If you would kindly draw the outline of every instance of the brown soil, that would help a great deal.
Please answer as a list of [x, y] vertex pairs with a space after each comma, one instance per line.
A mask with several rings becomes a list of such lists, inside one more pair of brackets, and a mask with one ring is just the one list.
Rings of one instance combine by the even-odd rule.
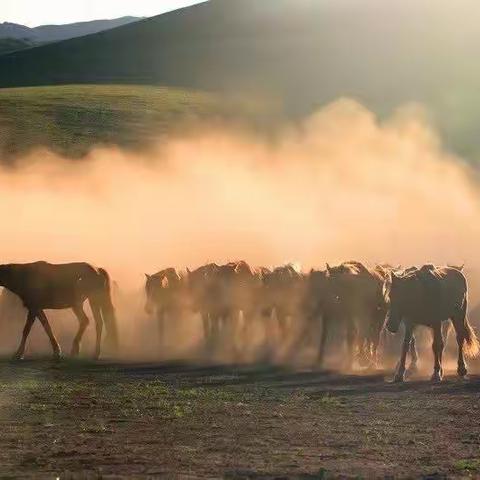
[[156, 478], [303, 479], [347, 477], [443, 478], [480, 476], [479, 376], [463, 381], [450, 377], [440, 385], [423, 379], [400, 385], [390, 384], [383, 373], [372, 375], [341, 375], [329, 372], [299, 371], [264, 365], [242, 366], [199, 366], [186, 363], [136, 364], [87, 363], [66, 361], [56, 364], [40, 359], [14, 364], [0, 361], [0, 478]]

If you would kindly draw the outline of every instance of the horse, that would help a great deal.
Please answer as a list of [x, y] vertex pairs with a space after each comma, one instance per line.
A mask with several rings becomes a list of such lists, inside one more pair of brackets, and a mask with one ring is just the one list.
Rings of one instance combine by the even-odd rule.
[[146, 274], [145, 290], [146, 296], [146, 301], [145, 310], [148, 315], [156, 314], [160, 338], [163, 342], [165, 331], [165, 321], [168, 319], [175, 321], [179, 319], [188, 307], [187, 283], [185, 274], [176, 270], [175, 268], [168, 268], [152, 275]]
[[275, 267], [272, 271], [264, 271], [262, 277], [263, 288], [262, 299], [262, 310], [264, 315], [270, 316], [274, 313], [276, 317], [281, 336], [285, 336], [288, 332], [289, 320], [294, 319], [298, 321], [303, 315], [303, 305], [306, 288], [306, 277], [291, 264]]
[[335, 303], [329, 284], [328, 274], [326, 270], [319, 270], [311, 269], [306, 280], [306, 286], [303, 305], [303, 310], [306, 323], [304, 333], [303, 331], [301, 342], [304, 343], [307, 338], [311, 335], [313, 328], [322, 325], [317, 354], [317, 362], [319, 366], [323, 366], [324, 362], [326, 341], [331, 328], [331, 322], [339, 317], [339, 311], [335, 312]]
[[468, 357], [476, 357], [480, 351], [480, 345], [474, 330], [467, 319], [468, 297], [468, 285], [465, 276], [457, 267], [436, 267], [432, 265], [426, 265], [420, 269], [414, 268], [409, 270], [402, 274], [391, 272], [384, 286], [384, 297], [388, 307], [386, 322], [386, 328], [393, 333], [397, 332], [402, 321], [405, 325], [405, 335], [399, 364], [394, 378], [394, 382], [403, 382], [405, 377], [405, 369], [406, 357], [416, 325], [423, 325], [433, 329], [433, 337], [434, 369], [431, 381], [441, 381], [443, 377], [442, 358], [444, 346], [444, 339], [442, 333], [442, 324], [450, 319], [456, 332], [458, 351], [457, 374], [463, 378], [467, 373], [464, 355]]
[[242, 330], [244, 338], [245, 337], [252, 320], [256, 313], [260, 293], [262, 286], [262, 278], [260, 273], [249, 266], [247, 262], [242, 261], [228, 263], [218, 267], [215, 273], [214, 290], [216, 297], [216, 317], [220, 327], [228, 327], [231, 331], [231, 336], [238, 332], [238, 328], [241, 317], [243, 314], [243, 326]]
[[111, 282], [108, 273], [103, 268], [96, 268], [87, 263], [51, 264], [43, 261], [25, 264], [12, 264], [0, 265], [0, 285], [18, 296], [27, 310], [27, 317], [20, 344], [13, 358], [19, 361], [24, 356], [27, 339], [36, 318], [40, 321], [50, 341], [55, 359], [59, 359], [61, 355], [61, 348], [52, 330], [44, 310], [49, 309], [59, 310], [66, 309], [72, 309], [79, 322], [79, 328], [72, 345], [71, 356], [78, 356], [83, 335], [89, 324], [89, 319], [83, 308], [83, 304], [88, 300], [96, 323], [96, 343], [94, 357], [98, 360], [101, 350], [101, 340], [104, 323], [107, 330], [107, 336], [111, 341], [114, 347], [118, 347], [118, 336], [116, 316], [111, 296]]
[[187, 280], [189, 293], [192, 303], [192, 307], [194, 311], [200, 313], [202, 319], [205, 341], [209, 342], [217, 336], [218, 324], [218, 311], [216, 299], [216, 278], [217, 272], [220, 267], [214, 263], [210, 263], [200, 267], [195, 270], [191, 271], [187, 268]]
[[260, 297], [263, 269], [254, 270], [244, 261], [237, 261], [221, 265], [211, 263], [203, 266], [193, 271], [188, 271], [188, 281], [193, 309], [201, 314], [204, 327], [204, 335], [207, 342], [218, 340], [220, 332], [226, 326], [234, 327], [240, 318], [240, 314], [243, 314], [245, 331], [251, 319], [255, 314]]
[[362, 365], [376, 366], [377, 360], [377, 352], [386, 313], [386, 306], [382, 292], [384, 281], [383, 275], [378, 269], [370, 270], [360, 262], [350, 261], [331, 268], [327, 263], [326, 273], [330, 298], [334, 305], [332, 309], [333, 315], [326, 316], [322, 336], [323, 345], [331, 323], [334, 319], [338, 319], [345, 325], [347, 345], [347, 365], [350, 369], [353, 365], [356, 345], [358, 349], [359, 360]]
[[[419, 357], [417, 347], [417, 341], [414, 333], [412, 333], [409, 350], [410, 358], [410, 362], [408, 367], [405, 372], [405, 377], [410, 377], [418, 372], [418, 361]], [[390, 272], [393, 271], [398, 275], [405, 275], [419, 270], [418, 267], [414, 266], [403, 269], [399, 266], [394, 268], [389, 265], [376, 266], [382, 269], [385, 280], [386, 281]], [[442, 324], [442, 336], [445, 344], [447, 342], [451, 325], [450, 321], [444, 321]], [[422, 268], [422, 272], [436, 268], [433, 264], [426, 264]], [[462, 271], [463, 271], [464, 266], [459, 266], [449, 265], [449, 267]], [[387, 330], [383, 328], [384, 335], [387, 334]], [[386, 342], [386, 336], [384, 338], [384, 345]]]

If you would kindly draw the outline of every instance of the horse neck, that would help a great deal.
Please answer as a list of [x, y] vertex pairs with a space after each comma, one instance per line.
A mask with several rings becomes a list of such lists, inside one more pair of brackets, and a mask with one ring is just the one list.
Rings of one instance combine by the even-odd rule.
[[0, 266], [0, 287], [4, 287], [14, 293], [19, 293], [21, 283], [15, 281], [15, 277], [13, 274], [13, 268], [9, 266]]

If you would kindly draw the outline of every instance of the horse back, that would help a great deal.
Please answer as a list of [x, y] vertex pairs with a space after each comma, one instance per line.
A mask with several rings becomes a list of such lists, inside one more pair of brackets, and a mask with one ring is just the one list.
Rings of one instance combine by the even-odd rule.
[[451, 267], [439, 267], [428, 265], [411, 272], [406, 278], [406, 281], [410, 282], [417, 294], [408, 301], [409, 305], [405, 305], [405, 309], [411, 311], [414, 317], [423, 320], [421, 317], [434, 320], [438, 318], [445, 320], [451, 318], [465, 302], [468, 294], [468, 287], [465, 275], [458, 269]]
[[87, 289], [95, 288], [100, 275], [99, 270], [87, 263], [51, 264], [47, 262], [37, 262], [33, 263], [9, 265], [11, 284], [8, 288], [19, 296], [27, 308], [46, 309], [58, 309], [69, 308], [84, 300], [88, 295], [83, 295], [79, 288], [80, 279], [84, 283]]

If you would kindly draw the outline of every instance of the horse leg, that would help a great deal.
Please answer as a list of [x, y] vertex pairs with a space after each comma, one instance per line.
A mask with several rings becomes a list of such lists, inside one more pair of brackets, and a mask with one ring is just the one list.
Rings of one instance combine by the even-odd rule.
[[347, 344], [347, 369], [350, 370], [353, 368], [354, 356], [355, 343], [358, 337], [357, 330], [354, 319], [352, 318], [347, 321], [346, 324], [347, 332], [346, 336]]
[[326, 340], [327, 340], [330, 326], [330, 316], [324, 315], [323, 317], [321, 334], [319, 348], [317, 356], [317, 361], [319, 366], [323, 368], [325, 356], [325, 352]]
[[358, 350], [357, 357], [360, 367], [368, 367], [371, 359], [371, 337], [368, 326], [368, 318], [362, 313], [358, 318], [358, 326], [359, 324], [357, 342]]
[[159, 341], [162, 348], [165, 344], [165, 313], [162, 309], [158, 309], [160, 310], [157, 310], [157, 323], [158, 327]]
[[464, 340], [463, 336], [457, 334], [456, 339], [457, 337], [458, 355], [457, 372], [458, 376], [462, 377], [462, 378], [466, 376], [468, 372], [467, 371], [466, 365], [463, 352]]
[[254, 316], [254, 312], [249, 309], [244, 309], [241, 316], [240, 331], [239, 338], [241, 345], [248, 345], [249, 334], [251, 331], [252, 324]]
[[278, 334], [279, 332], [280, 339], [284, 339], [286, 332], [287, 321], [287, 317], [285, 313], [281, 310], [279, 309], [277, 312]]
[[209, 314], [209, 320], [208, 322], [209, 328], [208, 344], [209, 348], [214, 349], [216, 348], [219, 342], [219, 338], [220, 334], [222, 318], [221, 314], [217, 312]]
[[201, 314], [203, 327], [204, 339], [205, 344], [209, 344], [211, 340], [211, 321], [208, 313], [202, 312]]
[[77, 333], [72, 343], [71, 356], [74, 357], [78, 356], [80, 351], [80, 344], [83, 337], [85, 331], [89, 324], [89, 319], [85, 313], [81, 304], [80, 304], [73, 307], [72, 309], [77, 318], [79, 322], [79, 328]]
[[380, 331], [378, 334], [375, 332], [371, 332], [370, 337], [367, 341], [367, 353], [368, 357], [366, 359], [366, 363], [367, 369], [376, 370], [378, 366], [378, 348], [380, 341]]
[[38, 317], [50, 341], [53, 351], [54, 358], [57, 360], [61, 358], [61, 348], [52, 330], [47, 317], [43, 310], [38, 311]]
[[101, 313], [101, 308], [95, 301], [91, 300], [89, 302], [95, 322], [96, 330], [96, 343], [95, 347], [94, 358], [98, 360], [100, 356], [101, 350], [101, 343], [103, 328], [103, 319]]
[[378, 312], [375, 312], [375, 323], [371, 326], [370, 331], [371, 341], [370, 339], [371, 353], [370, 367], [376, 370], [378, 368], [380, 353], [380, 345], [382, 341], [385, 330], [384, 325], [385, 316], [383, 313], [381, 317], [377, 318]]
[[463, 351], [465, 339], [463, 331], [464, 317], [465, 314], [451, 318], [454, 325], [456, 336], [458, 351], [457, 374], [463, 378], [468, 374], [467, 369], [464, 357], [464, 353]]
[[441, 324], [434, 326], [434, 337], [432, 346], [434, 355], [434, 371], [432, 377], [432, 381], [441, 381], [443, 377], [442, 358], [443, 351], [444, 347]]
[[408, 368], [406, 372], [407, 377], [409, 377], [417, 373], [418, 371], [418, 352], [416, 346], [416, 339], [414, 334], [412, 332], [412, 337], [410, 343], [409, 349], [410, 357], [410, 363]]
[[400, 359], [394, 379], [394, 383], [400, 383], [404, 381], [405, 377], [406, 361], [407, 353], [410, 348], [411, 342], [413, 335], [413, 328], [410, 324], [405, 324], [405, 335], [402, 347], [402, 350]]
[[26, 323], [23, 332], [21, 341], [16, 353], [13, 357], [14, 360], [20, 360], [23, 358], [27, 339], [30, 332], [35, 319], [36, 315], [33, 311], [29, 310], [27, 316]]
[[449, 333], [450, 333], [451, 323], [452, 322], [448, 321], [442, 323], [442, 337], [445, 344], [447, 344]]

